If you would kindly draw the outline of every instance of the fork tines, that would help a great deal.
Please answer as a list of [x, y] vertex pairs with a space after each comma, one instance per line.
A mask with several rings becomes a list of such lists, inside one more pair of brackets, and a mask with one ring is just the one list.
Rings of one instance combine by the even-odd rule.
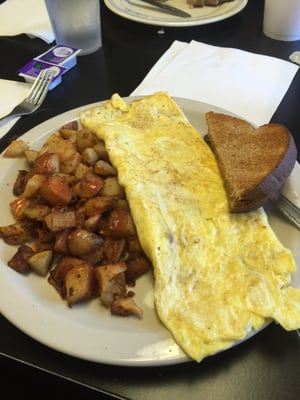
[[27, 101], [35, 105], [39, 103], [43, 100], [46, 95], [48, 87], [54, 75], [54, 71], [48, 68], [41, 70], [34, 83], [28, 96]]

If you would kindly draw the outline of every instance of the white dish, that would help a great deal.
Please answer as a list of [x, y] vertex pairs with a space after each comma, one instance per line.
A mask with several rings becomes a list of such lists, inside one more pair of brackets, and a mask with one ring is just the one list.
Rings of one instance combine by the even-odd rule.
[[194, 26], [212, 23], [231, 17], [241, 11], [247, 4], [247, 0], [235, 0], [216, 7], [200, 7], [191, 9], [186, 3], [186, 0], [169, 0], [166, 4], [176, 7], [190, 14], [191, 18], [184, 18], [171, 15], [156, 7], [145, 3], [139, 0], [104, 0], [105, 5], [113, 12], [118, 15], [127, 19], [137, 22], [164, 27], [183, 27]]
[[[100, 299], [68, 308], [45, 278], [39, 277], [33, 273], [26, 277], [17, 273], [6, 265], [7, 260], [14, 254], [15, 248], [6, 244], [0, 239], [0, 310], [7, 319], [26, 334], [49, 347], [69, 355], [91, 361], [115, 365], [138, 366], [150, 366], [165, 365], [185, 362], [190, 360], [175, 343], [170, 334], [159, 321], [154, 309], [152, 291], [153, 279], [151, 273], [139, 278], [135, 289], [137, 302], [144, 309], [144, 317], [140, 319], [113, 316], [100, 305]], [[14, 222], [9, 211], [8, 203], [13, 199], [12, 186], [18, 170], [26, 168], [22, 159], [11, 159], [0, 157], [0, 186], [2, 202], [2, 210], [0, 218], [0, 226]], [[79, 111], [95, 105], [91, 104], [64, 113], [46, 121], [27, 132], [22, 138], [33, 147], [39, 148], [50, 134], [65, 123], [78, 118]], [[268, 212], [271, 224], [281, 241], [294, 252], [297, 265], [300, 266], [300, 232], [269, 207]], [[176, 98], [177, 102], [186, 114], [192, 124], [202, 133], [206, 134], [205, 112], [210, 111], [225, 111], [211, 105], [191, 100]], [[285, 188], [291, 198], [300, 200], [300, 167], [298, 162]], [[293, 287], [300, 287], [300, 267], [293, 277], [292, 283]], [[253, 331], [246, 339], [254, 335]]]

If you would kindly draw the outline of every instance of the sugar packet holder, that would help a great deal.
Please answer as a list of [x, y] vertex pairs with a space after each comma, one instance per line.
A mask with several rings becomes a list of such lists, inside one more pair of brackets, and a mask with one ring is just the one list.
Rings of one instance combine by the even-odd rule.
[[54, 78], [49, 86], [49, 90], [53, 89], [62, 82], [62, 76], [73, 67], [77, 64], [77, 54], [82, 50], [64, 45], [56, 45], [40, 55], [36, 57], [31, 60], [17, 71], [18, 75], [23, 77], [27, 83], [33, 83], [39, 73], [43, 69], [49, 68], [55, 72]]

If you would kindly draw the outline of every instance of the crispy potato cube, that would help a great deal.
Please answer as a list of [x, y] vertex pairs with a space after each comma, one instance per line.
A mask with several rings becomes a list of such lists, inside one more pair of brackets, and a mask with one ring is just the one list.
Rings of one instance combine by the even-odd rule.
[[132, 298], [133, 297], [125, 297], [123, 298], [115, 299], [111, 306], [111, 313], [116, 315], [125, 316], [134, 315], [138, 317], [142, 317], [143, 313], [143, 311], [135, 302]]
[[27, 197], [31, 197], [39, 190], [42, 185], [46, 180], [47, 179], [45, 175], [39, 174], [35, 174], [29, 178], [26, 183], [24, 190], [23, 195]]
[[97, 196], [87, 200], [85, 204], [85, 211], [87, 216], [92, 216], [96, 215], [101, 214], [106, 211], [111, 210], [115, 205], [117, 201], [117, 197]]
[[76, 214], [74, 210], [69, 210], [63, 211], [58, 209], [58, 210], [54, 209], [51, 213], [47, 214], [44, 219], [45, 223], [49, 230], [55, 232], [66, 229], [71, 228], [76, 226]]
[[108, 221], [105, 227], [104, 232], [104, 236], [111, 237], [115, 239], [124, 238], [128, 238], [132, 236], [136, 236], [136, 229], [131, 215], [128, 211], [121, 209], [116, 209], [112, 211], [109, 216]]
[[97, 140], [94, 134], [89, 130], [85, 128], [82, 128], [77, 132], [76, 145], [79, 152], [81, 153], [87, 148], [94, 147], [97, 142]]
[[65, 256], [60, 258], [55, 266], [50, 272], [48, 279], [48, 281], [57, 291], [60, 295], [62, 299], [65, 299], [66, 294], [65, 287], [65, 278], [68, 271], [73, 268], [79, 265], [82, 265], [83, 261], [79, 259], [74, 257]]
[[87, 172], [92, 172], [93, 170], [94, 169], [90, 166], [85, 165], [85, 164], [80, 162], [76, 167], [75, 172], [75, 176], [77, 179], [81, 179]]
[[37, 274], [42, 276], [46, 276], [50, 268], [52, 262], [53, 256], [53, 251], [51, 250], [46, 250], [33, 254], [28, 260], [28, 262], [30, 266]]
[[103, 160], [99, 160], [95, 163], [94, 168], [94, 172], [99, 175], [108, 176], [116, 176], [117, 174], [117, 170], [109, 163]]
[[18, 173], [16, 180], [13, 186], [13, 193], [15, 196], [19, 196], [23, 194], [26, 184], [28, 177], [28, 171], [24, 170], [19, 170]]
[[54, 246], [53, 248], [55, 252], [59, 254], [68, 255], [69, 253], [68, 244], [67, 246], [68, 240], [68, 236], [70, 232], [70, 230], [68, 229], [64, 229], [60, 231], [59, 231], [56, 233]]
[[66, 128], [60, 128], [59, 131], [59, 133], [63, 139], [66, 139], [71, 140], [75, 142], [76, 140], [77, 133], [78, 131], [74, 129]]
[[114, 240], [110, 238], [105, 238], [104, 241], [104, 253], [106, 257], [108, 263], [115, 263], [119, 262], [122, 255], [124, 255], [124, 254], [126, 250], [127, 244], [125, 239]]
[[82, 257], [87, 254], [96, 252], [100, 248], [102, 251], [103, 247], [103, 240], [101, 236], [83, 229], [75, 229], [69, 234], [68, 239], [68, 248], [70, 253], [74, 256]]
[[102, 178], [92, 172], [88, 172], [83, 175], [83, 176], [78, 183], [74, 186], [74, 191], [79, 197], [84, 198], [90, 198], [96, 196], [100, 191], [103, 188], [104, 182]]
[[60, 136], [56, 134], [52, 134], [48, 139], [46, 143], [41, 147], [40, 154], [41, 154], [45, 152], [54, 153], [59, 155], [61, 161], [63, 161], [71, 155], [72, 153], [77, 152], [77, 150], [76, 146], [72, 140], [66, 140], [64, 139]]
[[64, 159], [65, 160], [61, 162], [61, 172], [65, 174], [71, 174], [75, 172], [77, 167], [81, 163], [82, 159], [82, 158], [80, 154], [81, 153], [75, 152], [68, 157]]
[[84, 149], [81, 154], [84, 163], [85, 163], [89, 165], [94, 165], [98, 159], [98, 155], [96, 151], [93, 147], [89, 147], [85, 149]]
[[50, 176], [47, 180], [43, 182], [40, 188], [39, 192], [42, 197], [50, 203], [55, 206], [61, 205], [61, 206], [69, 204], [73, 197], [73, 192], [67, 182], [63, 177], [58, 175], [53, 175], [55, 176]]
[[59, 173], [60, 171], [60, 159], [59, 154], [55, 153], [46, 152], [42, 154], [34, 161], [33, 165], [32, 170], [34, 174], [45, 175], [49, 175], [55, 173]]
[[30, 272], [30, 267], [28, 261], [29, 258], [34, 254], [34, 250], [29, 246], [25, 244], [21, 244], [18, 248], [17, 252], [14, 255], [8, 262], [7, 264], [13, 269], [18, 272], [22, 274], [25, 274]]
[[130, 256], [126, 261], [127, 269], [125, 273], [126, 281], [126, 282], [130, 287], [135, 286], [136, 282], [136, 280], [150, 269], [150, 263], [148, 259], [144, 256], [142, 255], [137, 255], [133, 256]]
[[5, 158], [6, 157], [22, 157], [24, 154], [25, 150], [26, 150], [30, 147], [22, 140], [13, 140], [6, 149], [3, 154]]
[[78, 131], [79, 127], [78, 121], [77, 120], [74, 120], [70, 121], [64, 124], [61, 129], [68, 129], [76, 131]]
[[34, 204], [29, 204], [29, 206], [25, 208], [24, 212], [23, 214], [26, 218], [38, 221], [43, 221], [45, 218], [51, 211], [50, 207], [47, 206], [43, 204], [36, 204], [32, 203]]
[[24, 217], [24, 213], [26, 209], [30, 204], [30, 200], [26, 197], [25, 196], [21, 196], [9, 203], [10, 209], [15, 219], [18, 220]]
[[72, 268], [66, 273], [65, 280], [66, 299], [69, 306], [79, 302], [85, 300], [92, 298], [95, 294], [95, 278], [94, 269], [90, 263], [86, 262]]
[[113, 176], [105, 178], [104, 181], [104, 185], [101, 191], [101, 195], [106, 196], [116, 196], [120, 198], [125, 198], [125, 195], [123, 187], [119, 184], [117, 177]]
[[0, 236], [7, 244], [14, 245], [18, 245], [32, 240], [36, 235], [34, 222], [27, 220], [23, 220], [25, 221], [20, 221], [6, 226], [0, 227]]
[[94, 148], [96, 151], [98, 155], [99, 160], [100, 159], [108, 162], [109, 160], [108, 154], [106, 150], [105, 145], [103, 141], [99, 140], [95, 145]]
[[31, 166], [38, 157], [39, 156], [39, 152], [36, 150], [30, 149], [28, 149], [24, 151], [24, 155], [26, 159], [30, 166]]
[[119, 262], [112, 264], [108, 264], [101, 266], [95, 268], [95, 272], [96, 278], [98, 282], [99, 292], [102, 304], [107, 307], [110, 307], [114, 300], [117, 298], [126, 297], [126, 287], [125, 276], [124, 274], [127, 268], [125, 262]]

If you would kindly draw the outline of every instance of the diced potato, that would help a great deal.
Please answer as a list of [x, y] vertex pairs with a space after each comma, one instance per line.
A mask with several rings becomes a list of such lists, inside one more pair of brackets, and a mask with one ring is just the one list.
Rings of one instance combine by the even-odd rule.
[[[39, 150], [32, 150], [23, 141], [14, 141], [7, 150], [6, 156], [24, 156], [28, 162], [29, 170], [20, 170], [13, 186], [13, 194], [17, 197], [10, 204], [11, 212], [17, 222], [0, 228], [0, 236], [6, 243], [18, 246], [18, 250], [8, 262], [10, 267], [21, 273], [33, 271], [42, 276], [48, 276], [48, 281], [69, 305], [98, 296], [104, 306], [110, 308], [111, 312], [118, 315], [142, 315], [142, 311], [132, 299], [133, 292], [127, 292], [127, 286], [134, 286], [136, 278], [147, 270], [147, 261], [137, 239], [135, 228], [124, 192], [117, 179], [117, 171], [111, 164], [103, 141], [98, 139], [92, 132], [84, 128], [78, 130], [78, 121], [71, 121], [49, 137]], [[30, 246], [25, 243], [30, 241]]]
[[42, 183], [39, 192], [42, 197], [53, 205], [68, 205], [73, 197], [73, 192], [66, 181], [62, 176], [54, 175], [49, 177], [46, 181]]
[[89, 299], [93, 297], [95, 293], [95, 283], [96, 285], [94, 270], [93, 266], [89, 263], [82, 263], [82, 265], [77, 266], [71, 269], [66, 273], [65, 280], [66, 299], [69, 306], [70, 306], [81, 301]]
[[104, 183], [103, 179], [99, 176], [89, 171], [89, 172], [85, 173], [78, 183], [76, 184], [74, 188], [74, 192], [81, 198], [90, 198], [96, 196], [100, 191], [103, 187]]
[[79, 152], [81, 153], [87, 148], [94, 147], [97, 142], [97, 140], [95, 136], [92, 132], [87, 129], [83, 128], [84, 129], [80, 129], [77, 133], [76, 145]]
[[75, 171], [75, 176], [77, 179], [81, 179], [87, 172], [92, 172], [93, 170], [93, 168], [82, 163], [79, 163], [76, 168]]
[[48, 278], [48, 282], [57, 290], [63, 300], [66, 296], [65, 283], [65, 278], [68, 271], [75, 267], [80, 266], [82, 265], [83, 261], [77, 258], [68, 256], [62, 256], [58, 261], [54, 268], [51, 270]]
[[54, 209], [51, 213], [47, 214], [44, 219], [46, 225], [50, 231], [57, 232], [61, 230], [63, 230], [77, 226], [76, 225], [76, 215], [74, 210], [69, 210], [63, 211]]
[[72, 140], [74, 143], [76, 140], [77, 133], [78, 131], [74, 129], [64, 128], [60, 128], [59, 131], [60, 135], [65, 139]]
[[48, 139], [46, 143], [41, 147], [40, 154], [41, 154], [45, 152], [54, 153], [59, 155], [61, 161], [63, 161], [71, 155], [72, 153], [77, 152], [77, 149], [74, 143], [70, 140], [64, 140], [63, 138], [56, 134], [52, 134]]
[[29, 175], [28, 171], [24, 170], [19, 170], [18, 173], [16, 180], [13, 186], [13, 194], [16, 196], [20, 196], [23, 194], [27, 181]]
[[116, 263], [120, 261], [121, 257], [125, 253], [126, 249], [126, 241], [124, 238], [117, 240], [112, 239], [107, 237], [104, 241], [104, 252], [108, 263]]
[[101, 214], [112, 209], [115, 205], [117, 201], [117, 197], [103, 196], [97, 196], [87, 200], [85, 204], [85, 211], [87, 216], [92, 216], [96, 215]]
[[14, 245], [19, 245], [27, 242], [32, 240], [35, 236], [35, 227], [32, 222], [28, 220], [17, 222], [10, 225], [0, 227], [0, 236], [7, 244]]
[[113, 176], [111, 177], [107, 177], [104, 181], [104, 185], [101, 191], [101, 195], [106, 196], [116, 196], [120, 198], [124, 198], [125, 196], [124, 190], [122, 186], [119, 183], [117, 177]]
[[96, 151], [98, 155], [99, 160], [100, 159], [108, 162], [109, 160], [108, 154], [106, 150], [105, 145], [103, 141], [99, 140], [95, 145], [94, 148]]
[[94, 172], [97, 174], [105, 176], [113, 176], [117, 175], [117, 170], [109, 163], [103, 160], [99, 160], [95, 163], [94, 168]]
[[89, 147], [85, 149], [81, 152], [83, 162], [89, 165], [94, 165], [98, 159], [98, 155], [95, 149], [91, 147]]
[[3, 154], [5, 158], [6, 157], [20, 157], [24, 155], [25, 150], [26, 150], [30, 147], [22, 140], [13, 140], [6, 149]]
[[150, 263], [148, 259], [145, 256], [141, 255], [135, 255], [137, 256], [132, 256], [130, 257], [126, 260], [127, 270], [125, 274], [126, 278], [126, 281], [129, 286], [135, 286], [136, 281], [137, 279], [148, 271], [150, 267]]
[[20, 219], [24, 217], [24, 213], [26, 209], [29, 205], [30, 204], [30, 200], [26, 197], [24, 196], [20, 196], [14, 200], [9, 204], [11, 211], [15, 219], [19, 220]]
[[118, 298], [126, 296], [126, 285], [125, 278], [126, 264], [123, 262], [118, 262], [120, 263], [108, 264], [94, 268], [95, 270], [96, 278], [98, 282], [99, 290], [101, 301], [105, 307], [110, 307], [114, 300]]
[[136, 304], [132, 298], [133, 297], [125, 297], [123, 298], [115, 299], [111, 306], [111, 313], [114, 314], [122, 316], [136, 315], [134, 316], [141, 317], [143, 314], [143, 310]]
[[49, 214], [51, 210], [49, 209], [51, 208], [46, 205], [42, 204], [36, 204], [32, 203], [34, 204], [28, 204], [30, 205], [26, 208], [25, 209], [23, 214], [26, 218], [38, 221], [43, 221], [48, 214]]
[[34, 174], [44, 175], [48, 175], [61, 172], [60, 171], [60, 159], [59, 154], [55, 153], [46, 152], [42, 154], [34, 161], [33, 165], [32, 170]]
[[23, 195], [27, 197], [31, 197], [39, 190], [42, 185], [46, 180], [47, 179], [45, 175], [41, 174], [35, 174], [29, 178], [26, 183], [26, 185], [24, 189]]
[[65, 160], [61, 162], [61, 172], [65, 174], [73, 174], [76, 170], [76, 169], [81, 162], [82, 160], [82, 158], [79, 152], [74, 152], [68, 157], [64, 159]]
[[107, 225], [105, 226], [104, 235], [110, 237], [117, 239], [122, 238], [128, 238], [132, 236], [136, 236], [136, 231], [134, 223], [131, 215], [128, 211], [120, 209], [115, 209], [110, 213]]
[[21, 244], [18, 248], [17, 252], [14, 255], [8, 262], [8, 264], [11, 268], [20, 273], [23, 274], [30, 272], [30, 267], [28, 261], [29, 258], [34, 254], [34, 250], [29, 246], [24, 244]]
[[40, 252], [36, 253], [29, 258], [28, 262], [31, 268], [38, 274], [42, 276], [46, 276], [48, 272], [52, 262], [53, 255], [53, 251], [51, 250], [47, 250]]
[[24, 155], [27, 161], [30, 165], [32, 165], [39, 155], [39, 152], [35, 150], [29, 149], [28, 149], [24, 151]]
[[71, 254], [71, 255], [81, 257], [86, 254], [95, 252], [100, 246], [101, 250], [103, 247], [103, 240], [101, 236], [83, 229], [76, 229], [70, 233], [68, 237], [68, 248]]

